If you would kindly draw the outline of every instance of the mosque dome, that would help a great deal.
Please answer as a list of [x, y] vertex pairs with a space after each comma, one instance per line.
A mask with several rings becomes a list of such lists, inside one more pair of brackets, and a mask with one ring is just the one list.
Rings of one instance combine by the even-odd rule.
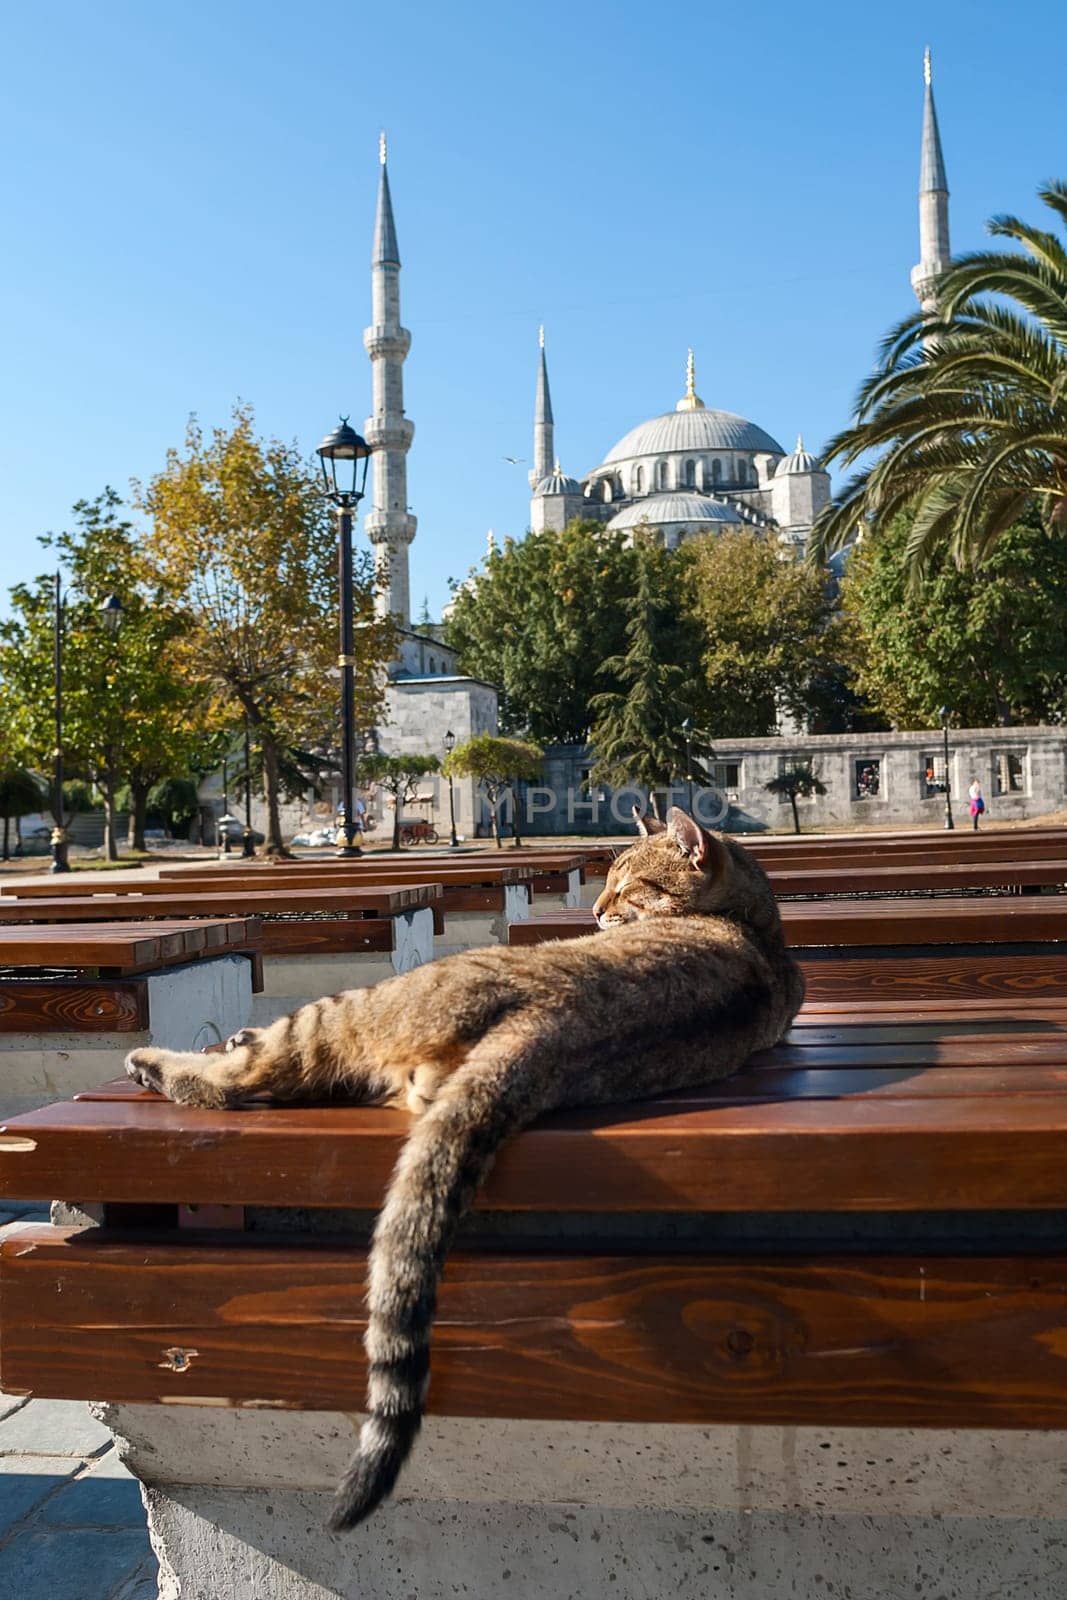
[[674, 410], [653, 418], [630, 430], [605, 456], [603, 466], [609, 466], [645, 457], [659, 457], [672, 454], [709, 451], [767, 452], [781, 457], [786, 453], [776, 440], [757, 425], [734, 413], [708, 408], [696, 393], [693, 353], [691, 349], [688, 354], [686, 392]]
[[809, 473], [822, 470], [818, 459], [804, 449], [802, 436], [798, 435], [796, 447], [792, 453], [784, 458], [778, 465], [774, 477], [782, 477], [792, 474]]
[[611, 518], [607, 525], [611, 530], [631, 530], [641, 525], [666, 530], [700, 524], [712, 532], [713, 525], [740, 525], [743, 519], [733, 507], [709, 496], [694, 492], [677, 492], [650, 495], [628, 505]]
[[534, 491], [537, 496], [559, 495], [582, 496], [582, 488], [577, 480], [562, 472], [558, 459], [552, 473], [538, 482]]

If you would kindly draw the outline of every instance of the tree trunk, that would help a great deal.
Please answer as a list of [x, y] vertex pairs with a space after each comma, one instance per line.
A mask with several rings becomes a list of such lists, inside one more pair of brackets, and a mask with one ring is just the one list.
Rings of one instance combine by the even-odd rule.
[[791, 793], [789, 797], [793, 816], [795, 833], [799, 835], [801, 831], [795, 793]]
[[515, 780], [509, 787], [512, 809], [512, 833], [515, 848], [519, 848], [523, 845], [520, 833], [520, 820], [518, 780]]
[[5, 811], [3, 819], [3, 846], [2, 859], [7, 862], [10, 859], [9, 846], [9, 815]]
[[144, 834], [146, 822], [147, 798], [150, 785], [141, 780], [129, 779], [129, 787], [131, 804], [128, 822], [127, 843], [129, 849], [143, 853], [146, 849]]
[[105, 831], [104, 837], [105, 857], [108, 861], [117, 861], [119, 857], [116, 833], [116, 780], [113, 773], [109, 772], [105, 775], [103, 787], [104, 791]]
[[394, 792], [394, 813], [392, 847], [393, 852], [400, 852], [400, 837], [402, 804], [400, 792]]
[[286, 854], [282, 833], [280, 814], [280, 770], [277, 747], [273, 739], [263, 728], [259, 729], [263, 762], [264, 795], [267, 811], [266, 850], [271, 853]]
[[502, 850], [502, 839], [500, 825], [500, 811], [499, 806], [500, 790], [492, 786], [489, 791], [489, 796], [493, 822], [493, 830], [497, 848]]

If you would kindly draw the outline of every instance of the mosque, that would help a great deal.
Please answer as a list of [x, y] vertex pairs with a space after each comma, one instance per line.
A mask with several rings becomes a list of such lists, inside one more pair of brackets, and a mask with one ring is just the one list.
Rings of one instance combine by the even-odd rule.
[[[559, 529], [578, 515], [628, 533], [645, 527], [668, 546], [738, 527], [756, 527], [789, 557], [801, 556], [816, 518], [830, 498], [830, 477], [799, 438], [791, 453], [759, 425], [730, 411], [707, 406], [697, 393], [693, 352], [688, 357], [685, 392], [674, 407], [632, 427], [581, 479], [564, 474], [555, 453], [554, 422], [542, 329], [535, 397], [530, 529]], [[400, 259], [383, 136], [372, 257], [372, 322], [363, 335], [373, 379], [373, 413], [363, 429], [372, 448], [373, 500], [365, 528], [375, 554], [379, 613], [393, 615], [402, 629], [398, 656], [391, 669], [381, 746], [392, 751], [436, 750], [446, 728], [461, 739], [497, 728], [494, 687], [458, 673], [456, 655], [444, 642], [441, 625], [411, 626], [409, 555], [417, 521], [408, 504], [406, 462], [415, 431], [403, 405], [403, 366], [412, 338], [400, 321]], [[922, 309], [932, 311], [935, 281], [950, 262], [948, 193], [927, 50], [919, 191], [920, 259], [910, 278]]]

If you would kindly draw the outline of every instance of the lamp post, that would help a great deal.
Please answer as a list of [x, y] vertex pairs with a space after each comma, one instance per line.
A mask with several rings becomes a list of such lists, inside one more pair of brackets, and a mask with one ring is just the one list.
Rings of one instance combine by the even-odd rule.
[[338, 853], [342, 857], [358, 857], [363, 853], [356, 843], [354, 796], [354, 689], [352, 543], [353, 516], [356, 508], [364, 496], [370, 447], [349, 425], [344, 416], [338, 426], [317, 448], [321, 463], [325, 493], [336, 508], [338, 523], [338, 555], [340, 602], [340, 648], [338, 663], [341, 673], [343, 842]]
[[224, 756], [222, 760], [223, 811], [217, 823], [218, 842], [222, 855], [230, 855], [232, 847], [229, 829], [230, 816], [228, 798], [228, 757]]
[[950, 708], [944, 706], [938, 711], [943, 731], [944, 751], [944, 777], [945, 811], [944, 828], [950, 831], [954, 829], [954, 824], [951, 807], [951, 801], [949, 767], [949, 720], [952, 713]]
[[[62, 574], [57, 570], [54, 580], [54, 700], [55, 735], [52, 810], [55, 825], [51, 837], [53, 857], [51, 873], [69, 872], [69, 835], [65, 826], [63, 792], [64, 774], [63, 727], [63, 648], [65, 603], [62, 588]], [[108, 595], [99, 610], [101, 624], [111, 636], [117, 633], [123, 619], [123, 605], [118, 595], [114, 593]]]
[[242, 840], [242, 858], [253, 858], [255, 851], [251, 817], [251, 745], [249, 720], [246, 714], [244, 724], [245, 805], [245, 816]]
[[688, 814], [693, 815], [693, 781], [691, 753], [692, 749], [692, 721], [688, 717], [682, 722], [681, 727], [685, 740], [686, 762], [686, 777], [688, 796]]
[[[456, 827], [454, 801], [454, 780], [450, 770], [448, 774], [449, 796], [450, 826], [450, 849], [458, 848], [458, 840]], [[443, 743], [447, 756], [451, 755], [456, 743], [456, 735], [449, 729], [444, 736]]]

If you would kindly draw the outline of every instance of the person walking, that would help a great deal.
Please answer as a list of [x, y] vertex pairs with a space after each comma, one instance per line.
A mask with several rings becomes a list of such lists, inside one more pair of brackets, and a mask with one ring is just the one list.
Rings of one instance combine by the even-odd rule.
[[976, 777], [972, 779], [969, 789], [970, 809], [973, 830], [978, 832], [980, 816], [985, 812], [985, 803], [982, 795], [980, 781]]

